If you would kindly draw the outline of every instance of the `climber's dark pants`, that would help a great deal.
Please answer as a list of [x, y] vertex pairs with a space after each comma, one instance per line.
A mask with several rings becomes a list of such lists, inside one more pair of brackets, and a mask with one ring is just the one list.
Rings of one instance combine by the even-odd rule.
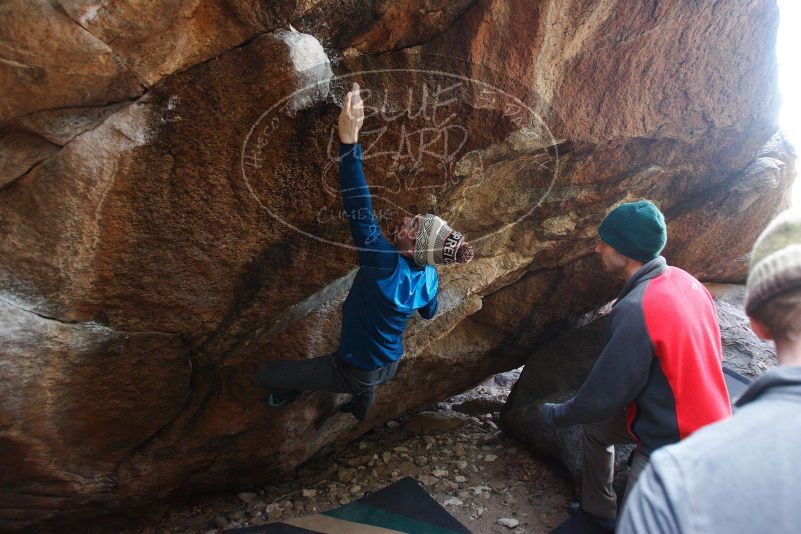
[[365, 420], [370, 407], [373, 403], [376, 387], [394, 377], [398, 363], [394, 362], [384, 367], [369, 371], [348, 365], [333, 353], [329, 355], [305, 360], [283, 360], [269, 361], [259, 370], [256, 376], [257, 383], [266, 389], [284, 391], [299, 391], [316, 390], [340, 393], [351, 393], [353, 397], [347, 409], [360, 420]]

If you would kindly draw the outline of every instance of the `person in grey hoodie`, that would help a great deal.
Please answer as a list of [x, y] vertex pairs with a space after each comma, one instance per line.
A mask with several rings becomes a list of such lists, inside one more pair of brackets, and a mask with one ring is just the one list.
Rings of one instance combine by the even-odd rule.
[[779, 365], [754, 382], [737, 402], [735, 416], [700, 430], [681, 443], [660, 449], [652, 457], [650, 465], [641, 475], [628, 498], [618, 528], [619, 533], [797, 533], [801, 532], [801, 211], [794, 210], [782, 213], [760, 235], [753, 250], [747, 286], [746, 307], [754, 331], [761, 338], [775, 340]]

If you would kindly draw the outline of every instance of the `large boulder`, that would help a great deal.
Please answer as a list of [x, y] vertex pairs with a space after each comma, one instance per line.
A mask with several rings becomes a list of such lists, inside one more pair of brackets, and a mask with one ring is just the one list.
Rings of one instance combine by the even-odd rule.
[[[559, 461], [575, 481], [579, 479], [583, 466], [582, 428], [578, 425], [553, 430], [545, 428], [540, 424], [538, 408], [543, 402], [563, 402], [572, 397], [584, 381], [606, 342], [607, 306], [598, 318], [585, 325], [568, 332], [552, 342], [536, 350], [528, 359], [519, 380], [515, 384], [500, 414], [502, 428], [511, 436], [534, 447], [542, 453]], [[745, 286], [721, 284], [707, 284], [714, 297], [721, 333], [724, 365], [748, 379], [753, 380], [777, 364], [775, 346], [770, 342], [759, 339], [749, 327], [749, 321], [743, 310]], [[616, 450], [617, 478], [625, 480], [626, 463], [634, 446], [617, 446]]]
[[[21, 527], [45, 520], [60, 522], [164, 497], [254, 483], [286, 474], [327, 444], [350, 440], [382, 421], [463, 390], [493, 373], [521, 365], [529, 354], [612, 298], [619, 284], [599, 272], [592, 257], [595, 228], [612, 205], [643, 196], [661, 205], [670, 225], [669, 261], [708, 281], [743, 281], [746, 255], [758, 232], [787, 201], [795, 158], [777, 130], [775, 39], [778, 11], [771, 0], [707, 4], [610, 2], [499, 0], [420, 3], [389, 0], [277, 2], [238, 1], [102, 2], [12, 0], [1, 5], [0, 116], [0, 330], [0, 450], [15, 468], [0, 472], [0, 527]], [[442, 215], [474, 241], [478, 258], [465, 267], [442, 269], [441, 313], [432, 321], [411, 320], [398, 377], [380, 389], [369, 420], [361, 424], [335, 410], [336, 396], [321, 393], [283, 411], [265, 411], [251, 377], [261, 362], [271, 358], [306, 358], [337, 349], [340, 309], [356, 265], [337, 194], [335, 121], [345, 89], [354, 80], [370, 91], [363, 142], [376, 213], [387, 226], [403, 214], [430, 210]]]

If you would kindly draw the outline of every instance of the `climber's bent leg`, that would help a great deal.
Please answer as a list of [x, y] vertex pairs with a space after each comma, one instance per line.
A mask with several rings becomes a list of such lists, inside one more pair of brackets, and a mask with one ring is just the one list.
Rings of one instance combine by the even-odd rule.
[[374, 400], [375, 392], [377, 386], [384, 383], [394, 377], [396, 372], [398, 363], [394, 362], [384, 367], [371, 371], [367, 371], [352, 367], [343, 367], [344, 375], [345, 380], [349, 382], [354, 397], [349, 402], [342, 406], [341, 411], [348, 413], [352, 413], [359, 421], [364, 421]]
[[345, 413], [352, 413], [359, 421], [363, 421], [367, 418], [367, 414], [373, 402], [376, 386], [372, 386], [363, 389], [363, 391], [354, 394], [351, 400], [342, 406], [340, 410]]
[[272, 390], [272, 395], [265, 401], [269, 406], [277, 407], [282, 405], [298, 396], [302, 391], [315, 390], [344, 393], [350, 393], [352, 390], [344, 378], [342, 372], [336, 364], [336, 355], [330, 355], [304, 360], [276, 360], [265, 363], [257, 373], [256, 382], [265, 389]]

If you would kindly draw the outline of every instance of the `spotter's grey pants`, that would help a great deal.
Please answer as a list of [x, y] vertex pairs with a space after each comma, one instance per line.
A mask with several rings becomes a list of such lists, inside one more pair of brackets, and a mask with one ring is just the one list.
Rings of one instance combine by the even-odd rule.
[[399, 362], [394, 362], [384, 367], [368, 371], [348, 365], [333, 353], [329, 355], [305, 360], [279, 360], [267, 362], [258, 372], [256, 376], [257, 383], [262, 387], [273, 390], [296, 391], [318, 390], [339, 393], [351, 393], [353, 397], [347, 409], [361, 421], [365, 420], [370, 407], [373, 403], [376, 387], [394, 377]]
[[[628, 444], [636, 442], [627, 430], [625, 413], [600, 423], [583, 425], [584, 466], [581, 475], [581, 508], [587, 512], [614, 520], [617, 516], [617, 499], [613, 486], [615, 453], [614, 444]], [[635, 451], [624, 494], [623, 503], [630, 492], [637, 479], [649, 462], [648, 455]]]

